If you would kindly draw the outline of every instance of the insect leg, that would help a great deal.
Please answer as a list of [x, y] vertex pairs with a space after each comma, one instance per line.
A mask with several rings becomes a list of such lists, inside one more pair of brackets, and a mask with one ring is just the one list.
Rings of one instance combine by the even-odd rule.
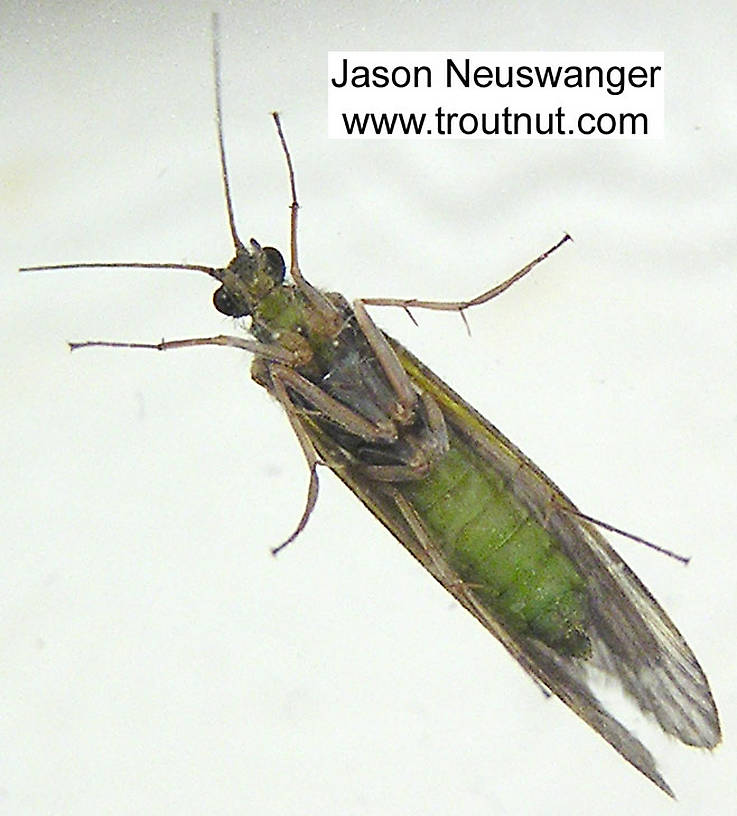
[[[317, 501], [319, 486], [316, 466], [322, 462], [305, 427], [301, 416], [306, 410], [295, 404], [289, 394], [289, 389], [301, 397], [320, 415], [348, 431], [369, 441], [391, 441], [380, 435], [385, 432], [338, 402], [293, 369], [277, 363], [264, 363], [263, 368], [258, 371], [256, 379], [276, 397], [283, 407], [301, 446], [310, 472], [310, 480], [305, 508], [295, 531], [281, 544], [271, 551], [275, 554], [292, 542], [304, 529]], [[373, 478], [388, 481], [404, 481], [411, 478], [422, 478], [430, 461], [424, 452], [417, 465], [391, 466], [365, 466]], [[433, 411], [428, 409], [429, 421], [433, 428], [436, 421]], [[447, 448], [447, 438], [444, 425], [440, 445], [444, 440]]]
[[431, 433], [429, 440], [417, 448], [414, 459], [402, 465], [361, 465], [362, 472], [370, 479], [383, 482], [403, 482], [420, 479], [428, 475], [434, 464], [448, 451], [449, 445], [447, 427], [441, 411], [434, 399], [427, 392], [422, 392], [419, 397], [425, 409], [427, 421], [427, 426]]
[[417, 393], [411, 383], [410, 379], [393, 350], [366, 310], [361, 300], [356, 300], [353, 305], [354, 312], [358, 325], [375, 354], [380, 365], [395, 392], [397, 399], [395, 406], [395, 419], [403, 424], [412, 420], [417, 402]]
[[213, 337], [197, 338], [169, 341], [162, 341], [156, 344], [119, 342], [115, 341], [95, 341], [73, 342], [69, 344], [71, 350], [89, 347], [108, 347], [115, 348], [148, 349], [162, 351], [204, 345], [228, 346], [242, 349], [258, 355], [263, 358], [288, 365], [292, 365], [299, 362], [298, 355], [277, 345], [268, 344], [248, 339], [225, 335], [219, 335]]
[[486, 620], [488, 613], [479, 603], [473, 591], [474, 586], [463, 580], [449, 564], [443, 553], [436, 547], [421, 518], [413, 506], [399, 490], [391, 489], [390, 493], [397, 508], [414, 535], [413, 546], [409, 548], [412, 553], [420, 562], [461, 604], [478, 617], [488, 627]]
[[413, 533], [414, 539], [411, 552], [420, 562], [444, 587], [452, 591], [456, 596], [463, 583], [459, 575], [449, 566], [448, 562], [433, 544], [422, 520], [416, 511], [399, 490], [390, 488], [389, 492], [402, 516]]
[[550, 501], [559, 507], [562, 512], [567, 513], [609, 531], [630, 539], [686, 565], [690, 563], [691, 557], [683, 555], [661, 546], [638, 535], [629, 532], [604, 521], [593, 517], [573, 508], [567, 506], [562, 503], [553, 496]]
[[298, 394], [318, 413], [350, 433], [371, 442], [385, 442], [390, 443], [396, 441], [397, 432], [392, 421], [385, 424], [371, 422], [355, 412], [345, 405], [332, 397], [321, 388], [304, 377], [295, 370], [285, 365], [275, 365], [269, 367], [270, 374], [286, 387]]
[[469, 300], [461, 301], [427, 301], [414, 298], [407, 299], [389, 298], [362, 298], [362, 304], [382, 306], [396, 306], [405, 309], [411, 316], [410, 308], [419, 308], [443, 311], [454, 311], [459, 312], [465, 321], [464, 312], [468, 308], [488, 302], [502, 293], [523, 277], [568, 241], [573, 239], [566, 233], [559, 241], [532, 261], [501, 283]]
[[[313, 414], [329, 421], [369, 444], [376, 443], [394, 443], [397, 439], [397, 431], [394, 423], [373, 423], [329, 395], [321, 388], [304, 377], [292, 368], [281, 364], [268, 364], [258, 370], [254, 377], [258, 383], [273, 392], [272, 383], [277, 380], [285, 392], [290, 391], [298, 395], [307, 403], [307, 407], [294, 405], [290, 399], [290, 409], [297, 414]], [[432, 434], [429, 441], [417, 446], [411, 459], [399, 464], [376, 465], [361, 463], [355, 463], [367, 477], [381, 482], [401, 482], [424, 478], [438, 458], [447, 451], [448, 445], [447, 431], [441, 412], [430, 396], [422, 394], [421, 398], [427, 415], [427, 422]], [[283, 404], [283, 399], [275, 393]]]
[[452, 594], [460, 604], [477, 617], [483, 625], [491, 631], [514, 656], [545, 698], [550, 698], [553, 694], [518, 655], [518, 649], [508, 637], [506, 631], [490, 618], [488, 611], [479, 603], [473, 591], [477, 586], [463, 580], [448, 564], [442, 553], [437, 550], [420, 517], [400, 491], [391, 489], [390, 493], [397, 508], [412, 531], [414, 539], [408, 549], [442, 586]]
[[270, 381], [270, 392], [278, 399], [285, 411], [291, 426], [299, 442], [308, 465], [310, 475], [307, 499], [303, 513], [294, 532], [284, 541], [276, 547], [272, 548], [271, 553], [275, 555], [293, 541], [304, 529], [317, 501], [319, 490], [319, 481], [317, 473], [317, 464], [323, 464], [307, 432], [304, 427], [297, 408], [290, 397], [284, 383], [280, 366], [268, 366], [267, 371]]

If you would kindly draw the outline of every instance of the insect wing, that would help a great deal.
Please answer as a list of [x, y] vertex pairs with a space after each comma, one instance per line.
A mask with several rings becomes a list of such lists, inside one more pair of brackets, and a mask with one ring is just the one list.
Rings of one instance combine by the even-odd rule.
[[412, 554], [467, 610], [505, 646], [523, 668], [563, 701], [632, 764], [668, 794], [673, 793], [657, 769], [653, 756], [598, 700], [592, 688], [590, 666], [616, 678], [641, 709], [653, 715], [664, 730], [690, 745], [712, 748], [721, 740], [718, 716], [705, 675], [688, 645], [659, 604], [593, 525], [571, 512], [576, 506], [515, 445], [398, 342], [386, 336], [411, 380], [435, 399], [443, 413], [449, 432], [457, 434], [509, 483], [510, 489], [542, 526], [552, 534], [585, 580], [590, 620], [591, 656], [582, 659], [557, 652], [538, 640], [511, 630], [482, 604], [472, 586], [454, 573], [440, 550], [419, 539], [387, 489], [363, 476], [341, 444], [311, 421], [305, 425], [323, 460]]

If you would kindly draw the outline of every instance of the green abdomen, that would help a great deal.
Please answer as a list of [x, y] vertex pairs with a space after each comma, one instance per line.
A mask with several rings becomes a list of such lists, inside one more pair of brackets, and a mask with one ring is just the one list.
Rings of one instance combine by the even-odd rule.
[[469, 584], [483, 605], [517, 631], [537, 638], [557, 651], [576, 656], [585, 656], [591, 647], [585, 631], [587, 614], [584, 581], [552, 536], [537, 522], [490, 465], [449, 428], [450, 449], [428, 477], [418, 482], [406, 482], [401, 490], [419, 514], [432, 537], [462, 580]]

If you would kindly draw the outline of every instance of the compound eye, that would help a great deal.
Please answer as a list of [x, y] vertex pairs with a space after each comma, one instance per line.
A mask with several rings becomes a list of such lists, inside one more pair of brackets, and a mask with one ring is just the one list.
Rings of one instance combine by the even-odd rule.
[[247, 305], [241, 301], [232, 297], [232, 296], [224, 286], [220, 286], [213, 294], [213, 304], [218, 311], [227, 316], [234, 317], [244, 317], [250, 314]]
[[282, 255], [279, 250], [273, 247], [266, 247], [262, 249], [266, 259], [267, 268], [266, 271], [270, 278], [277, 284], [282, 284], [285, 274], [285, 263]]

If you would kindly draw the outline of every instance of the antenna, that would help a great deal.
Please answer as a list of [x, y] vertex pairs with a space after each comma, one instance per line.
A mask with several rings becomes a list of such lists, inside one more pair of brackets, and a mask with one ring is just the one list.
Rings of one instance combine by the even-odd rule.
[[[232, 237], [237, 253], [246, 251], [244, 246], [237, 233], [235, 225], [224, 147], [222, 117], [219, 14], [212, 13], [212, 35], [213, 39], [212, 52], [215, 87], [216, 121], [219, 151], [229, 224]], [[196, 264], [139, 262], [93, 262], [21, 267], [19, 272], [36, 271], [46, 271], [91, 268], [132, 268], [155, 269], [180, 269], [204, 272], [217, 280], [222, 281], [223, 270], [214, 267]]]
[[228, 173], [225, 155], [222, 114], [221, 66], [220, 49], [220, 33], [219, 16], [217, 12], [212, 13], [212, 50], [214, 77], [216, 113], [216, 122], [219, 152], [229, 225], [236, 253], [245, 252], [245, 247], [238, 235], [235, 223]]

